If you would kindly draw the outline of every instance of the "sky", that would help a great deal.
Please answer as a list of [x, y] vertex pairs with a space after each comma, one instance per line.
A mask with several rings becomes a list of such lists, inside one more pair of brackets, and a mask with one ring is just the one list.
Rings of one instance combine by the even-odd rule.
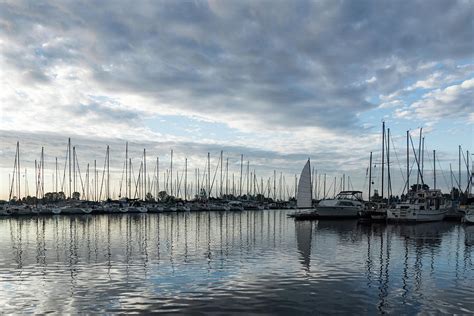
[[400, 194], [404, 182], [406, 130], [410, 130], [416, 148], [421, 127], [425, 137], [424, 177], [427, 183], [432, 184], [432, 149], [437, 151], [438, 186], [447, 191], [450, 184], [449, 163], [458, 179], [458, 145], [462, 146], [463, 156], [461, 182], [467, 182], [466, 151], [473, 152], [474, 94], [474, 2], [470, 1], [188, 1], [118, 1], [109, 2], [79, 1], [0, 1], [0, 198], [7, 198], [14, 164], [16, 141], [20, 142], [23, 196], [28, 178], [28, 193], [34, 194], [34, 159], [39, 160], [42, 145], [45, 149], [45, 184], [47, 192], [53, 189], [56, 156], [63, 169], [67, 142], [69, 136], [76, 148], [83, 178], [87, 164], [96, 163], [102, 171], [106, 146], [110, 145], [113, 192], [118, 195], [127, 140], [137, 174], [143, 149], [147, 148], [148, 165], [160, 157], [160, 172], [169, 168], [170, 150], [174, 150], [175, 170], [183, 170], [185, 156], [189, 161], [189, 177], [193, 178], [196, 167], [204, 170], [208, 151], [214, 169], [222, 149], [229, 160], [229, 171], [239, 178], [241, 153], [265, 184], [275, 169], [284, 175], [289, 188], [309, 157], [318, 174], [327, 174], [328, 190], [335, 177], [350, 176], [352, 188], [367, 191], [367, 172], [370, 151], [374, 156], [374, 186], [380, 187], [381, 124], [384, 120], [391, 131], [393, 194]]

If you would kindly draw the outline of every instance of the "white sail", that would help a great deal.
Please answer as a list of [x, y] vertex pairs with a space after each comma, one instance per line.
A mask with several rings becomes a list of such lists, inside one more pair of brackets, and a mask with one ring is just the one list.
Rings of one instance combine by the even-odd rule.
[[300, 177], [298, 185], [297, 200], [297, 208], [312, 208], [312, 194], [311, 173], [310, 162], [309, 158], [303, 169]]

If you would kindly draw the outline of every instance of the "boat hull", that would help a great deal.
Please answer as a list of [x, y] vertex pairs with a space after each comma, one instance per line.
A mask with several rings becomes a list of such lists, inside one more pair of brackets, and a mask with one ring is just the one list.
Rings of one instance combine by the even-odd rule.
[[427, 210], [405, 209], [388, 209], [387, 212], [387, 220], [394, 222], [425, 222], [442, 221], [445, 217], [449, 209], [431, 210]]
[[359, 216], [359, 212], [361, 209], [356, 207], [352, 207], [332, 206], [326, 207], [322, 206], [318, 206], [317, 208], [316, 206], [316, 216], [320, 218], [358, 218]]

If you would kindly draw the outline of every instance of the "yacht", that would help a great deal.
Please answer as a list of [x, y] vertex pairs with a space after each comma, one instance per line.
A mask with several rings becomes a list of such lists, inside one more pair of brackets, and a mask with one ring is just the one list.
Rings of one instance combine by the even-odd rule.
[[464, 214], [461, 221], [467, 224], [474, 224], [474, 197], [472, 197], [468, 199], [467, 204], [462, 206], [461, 209], [461, 210]]
[[443, 220], [449, 209], [445, 199], [444, 199], [440, 190], [419, 190], [410, 197], [407, 201], [397, 204], [393, 207], [387, 209], [387, 221], [418, 222], [422, 222], [439, 221]]
[[355, 218], [359, 216], [359, 212], [363, 211], [365, 207], [365, 204], [362, 198], [362, 191], [342, 191], [333, 199], [321, 200], [316, 207], [316, 213], [317, 217], [322, 218]]

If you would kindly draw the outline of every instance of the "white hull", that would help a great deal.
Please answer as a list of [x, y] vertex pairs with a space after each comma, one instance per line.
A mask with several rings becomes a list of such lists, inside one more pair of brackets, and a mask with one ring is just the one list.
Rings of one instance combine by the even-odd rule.
[[354, 218], [359, 216], [358, 212], [360, 211], [360, 208], [356, 207], [352, 207], [334, 206], [323, 207], [319, 206], [320, 207], [316, 207], [316, 212], [319, 218], [320, 217], [328, 217], [333, 218], [337, 217], [346, 218], [354, 217]]
[[429, 210], [405, 209], [387, 209], [387, 221], [408, 222], [423, 222], [442, 221], [447, 213], [449, 209]]
[[474, 224], [474, 210], [471, 210], [464, 214], [463, 221], [464, 222], [470, 224]]

